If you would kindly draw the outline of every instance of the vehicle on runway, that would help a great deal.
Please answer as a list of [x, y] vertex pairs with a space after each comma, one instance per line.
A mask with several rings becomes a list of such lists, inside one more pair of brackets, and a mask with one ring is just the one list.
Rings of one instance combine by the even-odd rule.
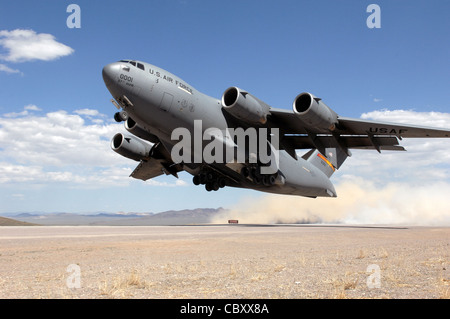
[[[293, 100], [292, 111], [272, 107], [246, 91], [236, 87], [227, 88], [220, 99], [213, 98], [198, 91], [178, 77], [156, 66], [136, 60], [122, 60], [103, 67], [102, 75], [107, 88], [113, 97], [112, 102], [120, 110], [114, 116], [117, 122], [124, 121], [126, 130], [131, 134], [116, 133], [111, 142], [111, 147], [116, 152], [139, 163], [130, 176], [144, 181], [164, 174], [178, 177], [179, 171], [186, 171], [193, 175], [194, 185], [205, 185], [206, 191], [216, 191], [224, 186], [247, 188], [272, 193], [297, 195], [309, 197], [337, 197], [336, 192], [330, 178], [351, 154], [351, 149], [365, 149], [397, 151], [406, 150], [398, 142], [403, 138], [442, 138], [450, 136], [450, 130], [439, 129], [391, 123], [367, 121], [339, 116], [319, 98], [307, 92], [301, 93]], [[296, 150], [309, 150], [300, 157]]]

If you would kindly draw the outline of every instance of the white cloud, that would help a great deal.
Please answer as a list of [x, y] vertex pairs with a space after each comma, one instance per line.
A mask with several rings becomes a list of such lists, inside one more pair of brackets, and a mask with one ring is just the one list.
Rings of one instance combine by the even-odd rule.
[[93, 117], [101, 115], [99, 111], [98, 110], [90, 109], [84, 108], [86, 109], [82, 109], [74, 111], [74, 113], [81, 115], [91, 116]]
[[0, 56], [1, 59], [10, 62], [23, 62], [37, 60], [49, 61], [72, 54], [74, 50], [68, 46], [56, 41], [54, 36], [46, 33], [36, 33], [35, 31], [31, 30], [16, 29], [11, 31], [5, 30], [0, 30], [0, 45], [9, 52], [5, 55]]
[[0, 72], [5, 72], [9, 74], [13, 74], [16, 73], [21, 74], [23, 73], [19, 70], [15, 69], [13, 69], [3, 64], [0, 64]]
[[[116, 132], [123, 130], [123, 126], [117, 123], [99, 124], [87, 124], [82, 116], [68, 113], [64, 111], [51, 112], [41, 116], [34, 115], [29, 113], [40, 109], [34, 105], [26, 105], [24, 112], [10, 113], [0, 116], [0, 157], [3, 161], [0, 165], [0, 183], [21, 182], [49, 183], [54, 182], [69, 182], [81, 184], [94, 184], [101, 185], [116, 183], [121, 180], [120, 185], [128, 182], [128, 176], [134, 164], [111, 151], [109, 141]], [[96, 114], [100, 117], [105, 117], [96, 110], [89, 114]]]
[[[4, 114], [0, 119], [0, 184], [7, 185], [25, 183], [29, 185], [48, 185], [56, 183], [64, 183], [70, 187], [97, 188], [115, 186], [126, 186], [135, 181], [129, 176], [138, 163], [121, 156], [112, 151], [110, 147], [110, 140], [116, 133], [125, 131], [123, 124], [105, 121], [107, 116], [94, 109], [81, 109], [70, 113], [61, 110], [40, 115], [36, 115], [29, 112], [41, 110], [36, 105], [27, 105], [22, 112]], [[187, 185], [183, 180], [172, 179], [168, 182], [155, 180], [147, 181], [143, 185], [171, 187]]]
[[42, 111], [42, 109], [41, 109], [35, 105], [31, 104], [27, 105], [23, 108], [26, 110], [33, 111]]
[[0, 184], [7, 185], [11, 187], [15, 184], [26, 184], [27, 186], [36, 185], [48, 185], [56, 183], [63, 183], [67, 184], [72, 188], [82, 187], [87, 189], [111, 186], [127, 186], [130, 181], [128, 178], [131, 167], [124, 167], [119, 164], [108, 168], [104, 167], [88, 167], [82, 168], [69, 165], [61, 167], [42, 166], [32, 165], [19, 165], [7, 162], [0, 162]]
[[92, 122], [96, 124], [103, 124], [104, 118], [106, 118], [106, 115], [102, 114], [98, 111], [93, 109], [89, 109], [85, 108], [85, 109], [76, 110], [73, 112], [79, 115], [84, 116]]
[[123, 130], [123, 126], [116, 123], [102, 125], [92, 124], [86, 124], [82, 116], [61, 111], [51, 112], [41, 116], [32, 115], [26, 110], [19, 113], [9, 113], [0, 118], [0, 145], [2, 145], [2, 157], [10, 158], [19, 164], [62, 166], [71, 165], [98, 166], [109, 166], [117, 163], [117, 156], [109, 149], [109, 139], [118, 131]]
[[17, 112], [12, 112], [4, 114], [4, 117], [11, 118], [22, 116], [25, 116], [29, 114], [28, 110], [23, 110], [25, 111]]
[[35, 105], [30, 104], [25, 106], [23, 111], [19, 112], [12, 112], [4, 114], [3, 116], [9, 118], [13, 118], [22, 116], [26, 116], [30, 114], [29, 110], [30, 111], [40, 111], [42, 110]]
[[0, 183], [8, 183], [13, 181], [18, 182], [28, 182], [34, 179], [36, 175], [42, 174], [42, 170], [40, 167], [32, 166], [15, 165], [7, 162], [0, 162]]
[[389, 110], [385, 109], [383, 110], [379, 110], [362, 114], [361, 117], [363, 119], [368, 119], [378, 121], [385, 121], [406, 124], [411, 124], [415, 125], [435, 127], [440, 128], [446, 128], [450, 129], [450, 113], [432, 112], [417, 112], [413, 110]]

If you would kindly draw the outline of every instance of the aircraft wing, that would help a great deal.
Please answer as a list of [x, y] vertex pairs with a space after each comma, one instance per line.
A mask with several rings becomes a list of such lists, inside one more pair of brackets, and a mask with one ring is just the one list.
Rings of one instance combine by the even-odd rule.
[[450, 130], [410, 125], [391, 123], [386, 122], [366, 121], [351, 118], [339, 117], [339, 124], [342, 125], [346, 133], [342, 134], [348, 134], [361, 135], [365, 134], [382, 135], [387, 135], [396, 136], [400, 138], [443, 138], [450, 137]]
[[405, 150], [399, 144], [398, 140], [404, 138], [446, 138], [450, 137], [450, 130], [384, 122], [371, 121], [342, 117], [338, 118], [339, 123], [336, 129], [332, 132], [326, 129], [305, 127], [296, 115], [291, 111], [279, 109], [271, 109], [271, 115], [270, 119], [272, 127], [280, 127], [281, 143], [289, 152], [289, 149], [302, 149], [315, 148], [321, 150], [338, 145], [343, 149], [364, 149], [389, 150]]

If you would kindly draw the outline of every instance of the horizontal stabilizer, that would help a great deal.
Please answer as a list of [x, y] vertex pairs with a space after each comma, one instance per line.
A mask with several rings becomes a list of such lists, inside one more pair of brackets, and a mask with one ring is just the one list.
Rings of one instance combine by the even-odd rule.
[[316, 167], [324, 173], [328, 178], [332, 176], [336, 169], [332, 163], [322, 154], [317, 150], [316, 149], [312, 150], [311, 150], [304, 155], [303, 156], [304, 159]]

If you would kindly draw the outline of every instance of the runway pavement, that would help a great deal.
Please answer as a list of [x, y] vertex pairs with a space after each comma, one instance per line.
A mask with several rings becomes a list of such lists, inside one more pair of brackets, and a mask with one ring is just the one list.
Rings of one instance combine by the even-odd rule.
[[68, 226], [0, 227], [0, 298], [378, 298], [448, 298], [450, 294], [450, 228], [426, 227], [352, 225], [237, 225], [145, 226]]

